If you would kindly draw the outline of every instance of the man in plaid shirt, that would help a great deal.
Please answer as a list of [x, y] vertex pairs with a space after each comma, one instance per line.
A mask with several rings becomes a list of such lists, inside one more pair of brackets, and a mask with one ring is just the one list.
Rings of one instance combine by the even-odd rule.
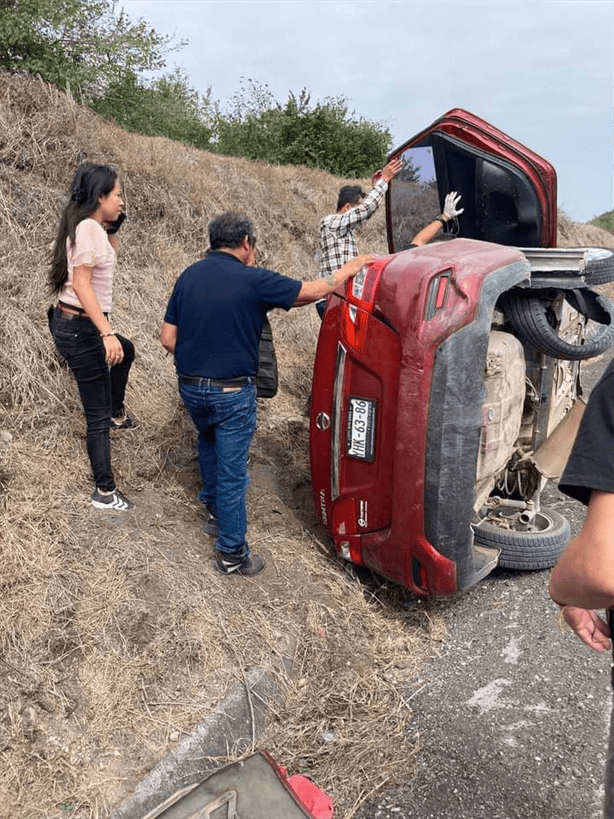
[[[321, 219], [317, 259], [320, 277], [326, 277], [332, 274], [348, 261], [358, 255], [358, 251], [354, 230], [374, 214], [385, 195], [390, 181], [403, 167], [403, 159], [394, 159], [381, 170], [375, 173], [372, 179], [374, 187], [366, 196], [359, 186], [345, 186], [340, 189], [336, 212]], [[446, 207], [443, 214], [414, 237], [413, 244], [418, 245], [430, 241], [442, 227], [443, 222], [463, 212], [456, 207], [461, 197], [454, 192], [446, 196]], [[315, 302], [321, 319], [326, 305], [326, 298]]]

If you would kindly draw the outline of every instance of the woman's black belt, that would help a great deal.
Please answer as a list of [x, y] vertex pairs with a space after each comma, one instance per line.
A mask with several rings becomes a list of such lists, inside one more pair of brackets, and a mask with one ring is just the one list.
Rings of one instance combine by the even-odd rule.
[[251, 378], [247, 376], [225, 379], [211, 378], [196, 376], [188, 376], [178, 373], [177, 376], [180, 383], [197, 386], [239, 387], [246, 386], [251, 383]]
[[[59, 301], [58, 304], [58, 308], [63, 314], [64, 318], [68, 320], [75, 319], [86, 319], [91, 321], [90, 317], [86, 313], [84, 309], [80, 307]], [[108, 313], [103, 311], [104, 318], [108, 318]]]

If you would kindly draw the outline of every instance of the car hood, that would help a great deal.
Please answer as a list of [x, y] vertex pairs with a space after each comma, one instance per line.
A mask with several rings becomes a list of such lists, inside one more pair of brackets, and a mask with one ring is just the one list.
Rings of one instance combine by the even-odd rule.
[[408, 248], [414, 235], [442, 210], [446, 194], [452, 190], [461, 194], [460, 206], [465, 210], [446, 230], [447, 234], [519, 247], [556, 247], [557, 216], [556, 199], [556, 171], [548, 161], [470, 112], [457, 108], [449, 111], [420, 133], [404, 143], [391, 154], [391, 158], [401, 157], [405, 166], [390, 184], [386, 199], [388, 240], [391, 253]]

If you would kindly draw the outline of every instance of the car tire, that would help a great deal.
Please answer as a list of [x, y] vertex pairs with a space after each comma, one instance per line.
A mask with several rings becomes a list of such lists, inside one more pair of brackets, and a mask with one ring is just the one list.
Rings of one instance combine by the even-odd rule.
[[473, 527], [475, 542], [486, 547], [494, 547], [501, 550], [498, 565], [504, 568], [529, 571], [541, 570], [553, 567], [570, 537], [570, 527], [568, 521], [561, 515], [553, 510], [544, 508], [535, 514], [533, 531], [507, 529], [497, 526], [490, 518]]
[[586, 267], [584, 273], [586, 284], [592, 286], [608, 283], [614, 280], [614, 250], [610, 248], [596, 247], [586, 248]]
[[569, 291], [567, 297], [576, 309], [602, 325], [600, 329], [582, 345], [574, 345], [560, 338], [555, 329], [548, 320], [547, 312], [548, 302], [531, 292], [518, 289], [512, 290], [505, 294], [503, 307], [507, 320], [520, 340], [551, 357], [566, 360], [583, 360], [597, 356], [614, 345], [614, 305], [603, 296], [587, 288]]

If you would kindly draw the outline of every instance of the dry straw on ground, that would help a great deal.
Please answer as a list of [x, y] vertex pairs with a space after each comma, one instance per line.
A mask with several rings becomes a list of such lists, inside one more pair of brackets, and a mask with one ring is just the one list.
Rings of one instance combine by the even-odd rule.
[[[0, 304], [0, 516], [2, 532], [0, 575], [0, 803], [14, 819], [108, 816], [136, 783], [256, 665], [272, 666], [287, 697], [272, 715], [264, 746], [292, 772], [306, 771], [334, 797], [338, 817], [348, 819], [366, 795], [412, 770], [417, 744], [401, 693], [443, 640], [444, 628], [436, 610], [393, 587], [370, 587], [348, 575], [320, 537], [311, 503], [304, 413], [319, 322], [312, 307], [273, 317], [281, 374], [281, 394], [261, 406], [252, 459], [249, 520], [252, 545], [269, 559], [268, 572], [251, 581], [216, 577], [209, 567], [213, 542], [201, 532], [193, 431], [178, 403], [172, 364], [157, 340], [164, 307], [176, 275], [206, 249], [206, 221], [227, 207], [249, 213], [257, 225], [260, 262], [298, 278], [312, 278], [318, 219], [333, 208], [339, 181], [322, 172], [260, 164], [207, 154], [169, 141], [125, 133], [40, 81], [0, 74], [0, 204], [2, 300]], [[137, 501], [136, 511], [118, 518], [97, 512], [88, 503], [89, 472], [84, 443], [84, 423], [73, 379], [56, 356], [46, 326], [45, 278], [50, 246], [73, 170], [83, 159], [114, 163], [119, 169], [131, 220], [122, 229], [113, 314], [114, 326], [134, 340], [138, 352], [127, 396], [131, 412], [141, 420], [140, 431], [114, 437], [113, 458], [119, 484]], [[382, 212], [362, 232], [363, 248], [385, 252]], [[601, 232], [590, 243], [605, 244]], [[568, 245], [587, 241], [576, 235]], [[292, 671], [284, 660], [293, 654]]]
[[[281, 370], [281, 394], [260, 408], [259, 430], [252, 454], [250, 534], [254, 547], [268, 556], [270, 568], [262, 577], [240, 586], [210, 572], [212, 541], [201, 533], [192, 429], [178, 403], [172, 364], [159, 345], [158, 334], [165, 303], [177, 274], [206, 249], [206, 221], [226, 207], [245, 211], [255, 219], [261, 263], [300, 278], [313, 276], [318, 217], [333, 206], [338, 181], [323, 173], [297, 168], [279, 168], [201, 153], [165, 140], [125, 134], [40, 81], [0, 75], [0, 208], [3, 300], [0, 308], [2, 547], [0, 610], [0, 805], [11, 805], [11, 817], [106, 817], [143, 776], [256, 665], [271, 665], [288, 697], [272, 717], [264, 746], [293, 771], [306, 770], [334, 797], [340, 817], [384, 779], [412, 769], [415, 741], [407, 731], [410, 713], [401, 701], [398, 680], [409, 679], [442, 638], [441, 625], [405, 608], [396, 591], [365, 592], [318, 541], [308, 486], [307, 441], [303, 418], [319, 322], [312, 307], [273, 317]], [[131, 220], [123, 229], [113, 315], [114, 325], [135, 341], [137, 354], [128, 394], [130, 409], [143, 423], [138, 433], [114, 438], [113, 455], [119, 484], [137, 501], [137, 510], [119, 520], [94, 511], [88, 503], [89, 470], [84, 445], [84, 423], [73, 379], [56, 356], [47, 331], [45, 279], [50, 244], [74, 168], [83, 159], [115, 163], [119, 169]], [[384, 251], [381, 214], [364, 235], [365, 246]], [[291, 645], [295, 655], [291, 674], [284, 660]]]

